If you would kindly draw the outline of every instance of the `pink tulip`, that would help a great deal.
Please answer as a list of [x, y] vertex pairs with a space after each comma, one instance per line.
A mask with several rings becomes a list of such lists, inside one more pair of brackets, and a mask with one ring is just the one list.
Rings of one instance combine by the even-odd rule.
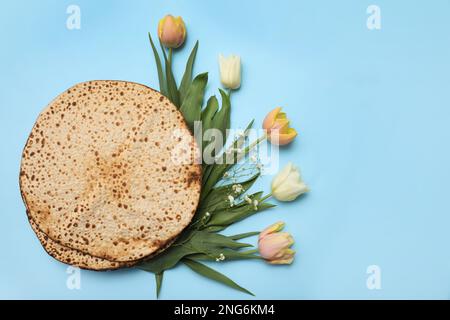
[[186, 37], [186, 29], [184, 21], [181, 17], [173, 17], [172, 15], [168, 15], [159, 21], [158, 28], [158, 35], [161, 42], [165, 47], [170, 48], [177, 48], [181, 46], [184, 42]]
[[294, 259], [295, 251], [289, 248], [294, 244], [294, 239], [289, 233], [285, 232], [280, 232], [283, 228], [285, 224], [282, 222], [277, 222], [264, 230], [260, 233], [258, 242], [260, 255], [270, 264], [291, 264]]

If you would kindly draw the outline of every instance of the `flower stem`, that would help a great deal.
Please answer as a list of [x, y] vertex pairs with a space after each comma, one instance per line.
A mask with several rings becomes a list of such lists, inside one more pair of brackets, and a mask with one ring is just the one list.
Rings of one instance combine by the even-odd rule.
[[[237, 155], [236, 163], [238, 162], [256, 146], [267, 138], [267, 133], [266, 131], [263, 135], [249, 145], [242, 151], [241, 156]], [[236, 142], [234, 142], [233, 145], [228, 148], [225, 152], [225, 154], [227, 154], [235, 148], [236, 144]]]
[[272, 197], [272, 193], [270, 193], [260, 199], [260, 203], [261, 203], [268, 199]]
[[248, 153], [251, 150], [256, 146], [267, 138], [267, 133], [266, 131], [263, 135], [253, 142], [248, 146], [246, 148], [244, 152], [244, 153]]
[[254, 250], [248, 250], [241, 253], [245, 254], [254, 254], [260, 252], [256, 249], [252, 249]]

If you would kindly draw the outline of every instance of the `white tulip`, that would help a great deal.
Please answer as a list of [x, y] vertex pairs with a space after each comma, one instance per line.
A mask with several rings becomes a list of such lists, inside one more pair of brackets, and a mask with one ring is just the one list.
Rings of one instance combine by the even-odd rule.
[[271, 185], [272, 189], [272, 194], [277, 200], [282, 201], [292, 201], [302, 194], [307, 192], [310, 190], [307, 186], [303, 181], [301, 177], [300, 172], [292, 163], [288, 163], [274, 178]]
[[219, 56], [219, 62], [221, 82], [224, 87], [228, 89], [238, 89], [241, 84], [241, 60], [239, 56], [233, 55], [228, 57], [224, 57], [221, 53]]

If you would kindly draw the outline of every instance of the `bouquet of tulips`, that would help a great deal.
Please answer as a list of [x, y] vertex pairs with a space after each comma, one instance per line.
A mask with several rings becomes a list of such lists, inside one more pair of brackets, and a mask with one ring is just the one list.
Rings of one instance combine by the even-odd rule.
[[[187, 61], [184, 74], [179, 85], [172, 70], [173, 54], [184, 42], [187, 34], [185, 24], [181, 17], [175, 17], [168, 15], [159, 22], [158, 31], [160, 50], [158, 50], [150, 34], [149, 38], [155, 59], [161, 93], [167, 97], [179, 108], [191, 130], [197, 131], [199, 123], [202, 131], [215, 130], [223, 134], [224, 139], [217, 139], [209, 143], [202, 138], [198, 143], [202, 150], [207, 150], [209, 145], [214, 145], [210, 149], [213, 161], [202, 156], [202, 189], [198, 209], [190, 224], [170, 247], [150, 260], [141, 263], [138, 268], [155, 274], [156, 281], [156, 292], [159, 297], [164, 272], [182, 263], [198, 274], [249, 294], [253, 294], [226, 276], [204, 264], [204, 260], [221, 263], [233, 260], [260, 259], [272, 264], [290, 264], [294, 261], [293, 238], [288, 232], [281, 232], [284, 226], [284, 222], [276, 222], [261, 232], [251, 232], [229, 236], [219, 233], [229, 226], [264, 210], [275, 206], [267, 201], [272, 197], [279, 201], [293, 201], [309, 189], [302, 180], [299, 170], [291, 163], [282, 169], [273, 179], [270, 193], [256, 192], [250, 193], [249, 190], [261, 174], [263, 167], [258, 156], [257, 146], [266, 140], [276, 147], [291, 143], [297, 135], [296, 129], [291, 128], [286, 114], [278, 107], [271, 111], [266, 117], [262, 125], [264, 133], [252, 142], [248, 141], [253, 121], [232, 139], [227, 139], [230, 128], [231, 101], [230, 97], [233, 91], [241, 87], [241, 62], [239, 56], [219, 57], [221, 83], [227, 91], [220, 89], [221, 104], [216, 96], [211, 96], [203, 107], [205, 91], [208, 79], [207, 72], [193, 77], [193, 70], [199, 43], [196, 43]], [[259, 236], [258, 249], [241, 241], [251, 236]]]

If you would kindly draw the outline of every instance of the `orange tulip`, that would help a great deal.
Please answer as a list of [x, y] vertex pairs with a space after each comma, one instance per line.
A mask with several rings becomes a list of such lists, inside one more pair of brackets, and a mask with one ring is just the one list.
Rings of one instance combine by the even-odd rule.
[[177, 48], [181, 46], [184, 42], [186, 37], [186, 28], [183, 19], [180, 17], [174, 17], [171, 15], [167, 15], [159, 21], [158, 28], [158, 36], [161, 42], [165, 47], [170, 48]]
[[289, 120], [285, 112], [281, 112], [282, 107], [277, 107], [268, 114], [265, 119], [263, 123], [263, 129], [265, 129], [267, 133], [268, 140], [273, 144], [278, 145], [286, 145], [293, 141], [297, 135], [296, 129], [289, 127]]

